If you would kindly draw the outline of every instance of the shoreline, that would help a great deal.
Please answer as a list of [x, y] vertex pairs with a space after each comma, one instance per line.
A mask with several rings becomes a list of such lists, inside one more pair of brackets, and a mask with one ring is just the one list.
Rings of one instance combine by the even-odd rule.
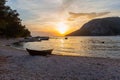
[[[28, 51], [20, 50], [7, 46], [0, 45], [0, 58], [1, 56], [0, 65], [0, 80], [120, 80], [120, 59], [102, 58], [98, 57], [94, 57], [76, 56], [65, 56], [53, 55], [45, 57], [41, 56], [31, 56], [26, 52]], [[9, 43], [11, 43], [10, 40]], [[1, 40], [0, 42], [1, 44]], [[3, 43], [5, 43], [4, 41]]]

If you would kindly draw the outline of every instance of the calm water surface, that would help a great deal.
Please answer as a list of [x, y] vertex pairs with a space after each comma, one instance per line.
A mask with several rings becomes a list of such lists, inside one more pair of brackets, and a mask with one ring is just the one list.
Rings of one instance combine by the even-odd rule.
[[48, 41], [34, 42], [25, 43], [23, 47], [26, 48], [34, 49], [37, 50], [53, 48], [55, 50], [52, 53], [52, 54], [63, 55], [80, 56], [84, 56], [95, 57], [105, 57], [116, 58], [120, 58], [120, 37], [68, 37], [68, 39], [64, 39], [64, 37], [59, 37], [55, 38], [52, 38], [49, 40]]

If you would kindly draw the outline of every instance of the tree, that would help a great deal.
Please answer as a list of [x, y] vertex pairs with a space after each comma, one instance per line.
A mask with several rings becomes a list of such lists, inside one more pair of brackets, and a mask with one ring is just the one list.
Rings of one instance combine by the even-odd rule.
[[21, 20], [19, 17], [19, 15], [16, 10], [12, 10], [10, 7], [5, 5], [6, 0], [1, 0], [0, 3], [0, 36], [3, 37], [11, 38], [12, 37], [16, 38], [17, 37], [25, 37], [30, 36], [30, 32], [27, 28], [26, 30], [26, 27], [22, 25]]

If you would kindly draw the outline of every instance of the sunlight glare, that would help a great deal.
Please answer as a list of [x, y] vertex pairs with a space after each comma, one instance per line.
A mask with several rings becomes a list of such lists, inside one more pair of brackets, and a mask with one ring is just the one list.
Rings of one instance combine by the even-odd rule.
[[68, 27], [65, 23], [61, 22], [57, 24], [57, 30], [58, 30], [60, 34], [65, 34], [67, 32], [68, 28]]

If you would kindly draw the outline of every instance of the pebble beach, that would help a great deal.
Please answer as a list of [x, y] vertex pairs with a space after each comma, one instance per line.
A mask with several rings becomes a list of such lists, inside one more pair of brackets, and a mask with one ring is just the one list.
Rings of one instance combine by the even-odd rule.
[[8, 45], [16, 41], [14, 40], [0, 40], [0, 80], [120, 80], [120, 59], [102, 58], [92, 57], [68, 56], [60, 56], [56, 55], [44, 56], [31, 56], [26, 52], [28, 51], [16, 49], [5, 45]]

